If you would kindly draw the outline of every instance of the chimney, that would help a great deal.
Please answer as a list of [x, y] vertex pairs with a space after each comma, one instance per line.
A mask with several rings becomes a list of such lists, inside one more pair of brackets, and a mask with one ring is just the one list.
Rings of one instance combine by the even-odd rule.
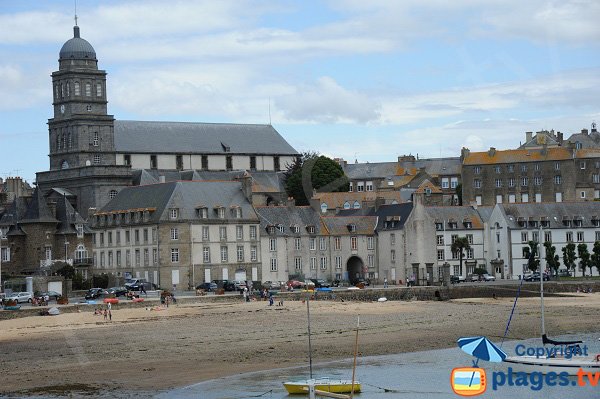
[[377, 197], [375, 200], [374, 204], [375, 210], [376, 211], [378, 210], [380, 206], [385, 204], [385, 198], [381, 197]]
[[162, 176], [159, 176], [159, 183], [165, 183], [166, 180], [164, 175], [160, 175]]
[[460, 156], [461, 162], [464, 162], [465, 158], [469, 156], [470, 154], [470, 150], [468, 148], [464, 147], [461, 150], [461, 158]]
[[252, 204], [253, 197], [253, 193], [252, 189], [253, 181], [252, 176], [246, 171], [239, 179], [241, 182], [242, 187], [241, 188], [245, 197], [246, 197], [248, 201]]
[[597, 133], [596, 123], [594, 122], [592, 122], [591, 127], [591, 132], [593, 133]]
[[527, 143], [531, 141], [533, 136], [533, 132], [526, 132], [526, 139], [525, 143]]
[[495, 156], [496, 152], [496, 148], [492, 147], [491, 146], [488, 152], [489, 156], [491, 157]]
[[583, 135], [588, 135], [588, 129], [582, 129], [581, 132]]
[[89, 221], [97, 211], [97, 208], [93, 207], [89, 207], [91, 208], [88, 208], [87, 217]]
[[560, 147], [561, 146], [562, 146], [564, 140], [563, 135], [563, 133], [559, 132], [557, 134], [557, 139]]

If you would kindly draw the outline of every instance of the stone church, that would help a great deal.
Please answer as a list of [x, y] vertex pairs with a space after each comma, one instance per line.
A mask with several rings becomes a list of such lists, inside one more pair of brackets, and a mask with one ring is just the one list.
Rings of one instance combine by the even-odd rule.
[[75, 207], [84, 216], [90, 208], [100, 209], [122, 189], [127, 186], [177, 180], [234, 180], [249, 172], [253, 179], [253, 186], [263, 203], [278, 202], [285, 199], [281, 172], [300, 155], [271, 125], [251, 124], [160, 122], [144, 121], [119, 121], [108, 113], [107, 72], [98, 68], [97, 54], [91, 44], [80, 36], [80, 28], [74, 26], [74, 37], [65, 42], [60, 51], [58, 71], [52, 72], [53, 116], [48, 122], [50, 170], [37, 173], [37, 185], [45, 194], [54, 188], [59, 188], [70, 194]]

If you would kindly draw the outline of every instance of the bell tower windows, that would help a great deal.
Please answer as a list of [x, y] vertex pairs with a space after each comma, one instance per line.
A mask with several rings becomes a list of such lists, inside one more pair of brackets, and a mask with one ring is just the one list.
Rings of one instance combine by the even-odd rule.
[[102, 97], [102, 87], [101, 83], [97, 83], [96, 86], [96, 97]]
[[80, 94], [80, 86], [79, 82], [75, 82], [74, 85], [74, 95], [76, 96], [80, 96], [81, 92]]
[[90, 83], [86, 83], [85, 86], [85, 96], [87, 97], [91, 97], [91, 85]]
[[97, 147], [98, 145], [99, 147], [99, 136], [98, 132], [94, 132], [93, 139], [93, 146]]

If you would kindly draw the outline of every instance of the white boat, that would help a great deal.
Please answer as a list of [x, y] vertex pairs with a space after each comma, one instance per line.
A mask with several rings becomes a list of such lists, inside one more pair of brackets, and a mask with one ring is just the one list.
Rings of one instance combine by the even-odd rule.
[[[343, 398], [341, 399], [352, 398], [352, 394], [361, 392], [361, 384], [355, 378], [356, 359], [358, 350], [358, 341], [359, 321], [357, 324], [352, 379], [313, 378], [312, 363], [311, 331], [310, 328], [310, 296], [307, 296], [306, 303], [307, 303], [308, 337], [309, 367], [309, 372], [310, 376], [308, 379], [287, 381], [282, 383], [289, 394], [298, 394], [309, 395], [310, 398], [315, 398], [316, 395], [335, 398]], [[344, 394], [351, 394], [349, 396]]]
[[[584, 355], [574, 354], [568, 358], [562, 354], [566, 351], [560, 350], [555, 350], [556, 355], [550, 356], [537, 356], [523, 355], [507, 356], [504, 361], [511, 368], [513, 372], [524, 372], [528, 373], [539, 372], [545, 374], [550, 372], [559, 373], [568, 373], [568, 375], [576, 375], [581, 368], [585, 372], [596, 372], [600, 371], [600, 355]], [[544, 347], [548, 345], [556, 347], [569, 348], [569, 353], [576, 353], [582, 341], [559, 341], [553, 340], [547, 337], [545, 329], [544, 310], [544, 289], [543, 285], [544, 279], [543, 274], [540, 274], [541, 323], [542, 343]], [[542, 271], [542, 245], [538, 243], [539, 247], [540, 269]], [[541, 227], [538, 237], [543, 237]]]

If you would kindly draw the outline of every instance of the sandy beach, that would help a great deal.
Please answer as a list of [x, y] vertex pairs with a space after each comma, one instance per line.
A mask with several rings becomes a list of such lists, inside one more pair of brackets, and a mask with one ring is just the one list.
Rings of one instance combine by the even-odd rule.
[[[63, 314], [53, 317], [31, 317], [0, 321], [0, 393], [24, 394], [42, 392], [156, 391], [186, 385], [213, 378], [245, 372], [307, 364], [306, 305], [298, 301], [286, 301], [283, 307], [269, 307], [266, 302], [243, 303], [236, 299], [230, 302], [206, 303], [173, 306], [161, 311], [151, 311], [144, 308], [128, 309], [113, 308], [113, 321], [107, 322], [90, 312]], [[352, 357], [356, 316], [361, 315], [360, 356], [389, 354], [452, 347], [460, 336], [484, 335], [497, 340], [503, 333], [512, 304], [512, 299], [466, 299], [442, 302], [412, 301], [391, 301], [380, 303], [316, 301], [311, 303], [314, 363]], [[551, 335], [600, 332], [598, 325], [599, 293], [546, 299], [546, 327]], [[511, 328], [513, 339], [539, 336], [539, 298], [521, 298]]]

